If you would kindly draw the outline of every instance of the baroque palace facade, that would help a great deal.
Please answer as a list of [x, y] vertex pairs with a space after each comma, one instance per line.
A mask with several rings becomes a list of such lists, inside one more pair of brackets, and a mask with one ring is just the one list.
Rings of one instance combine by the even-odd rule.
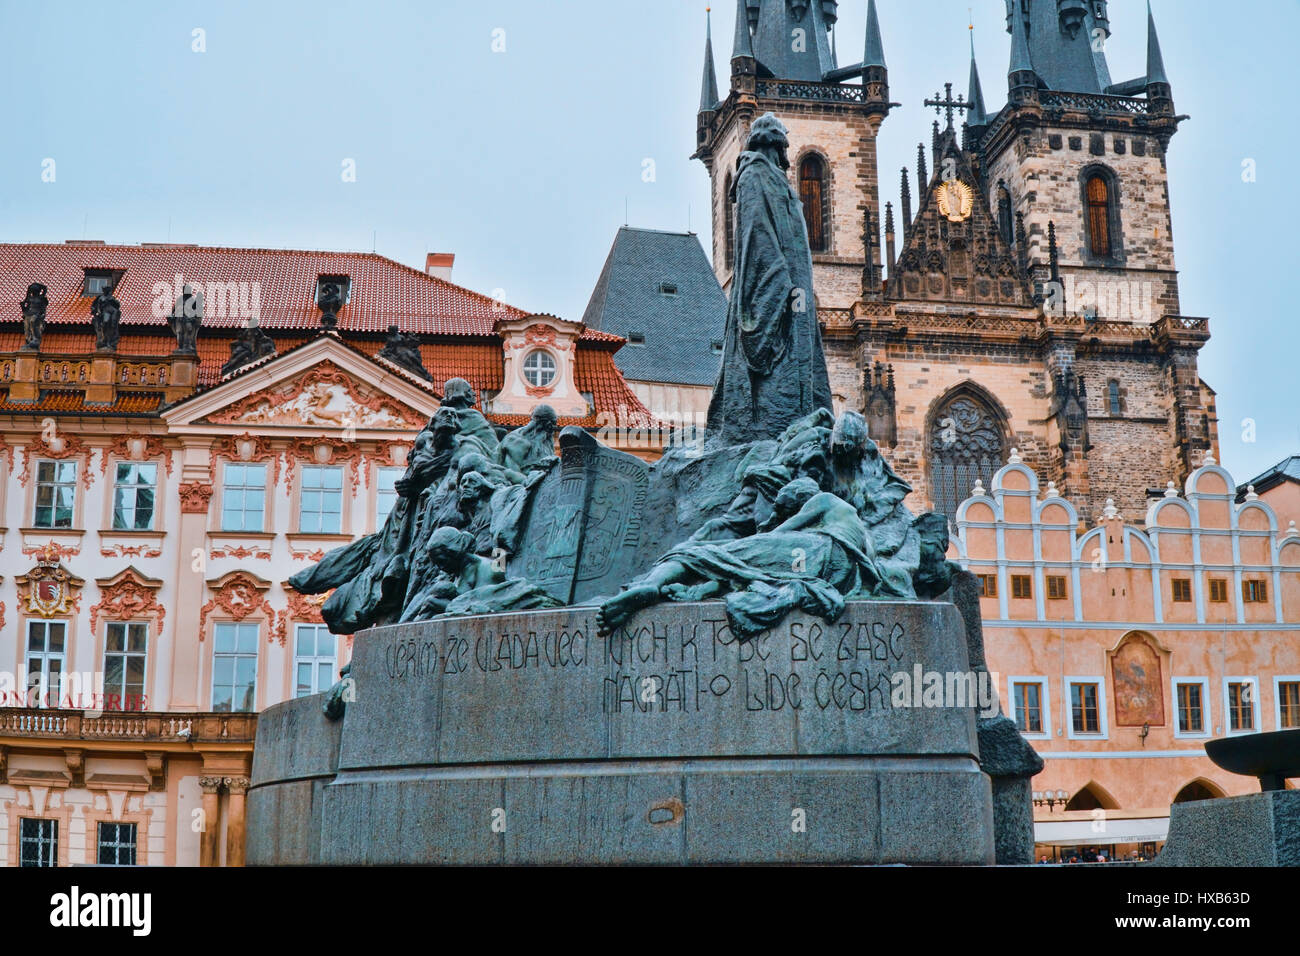
[[423, 273], [377, 255], [73, 242], [0, 246], [0, 780], [0, 864], [241, 864], [243, 821], [257, 710], [283, 700], [329, 688], [349, 656], [351, 638], [330, 634], [321, 622], [318, 599], [299, 595], [283, 582], [325, 552], [382, 526], [414, 438], [440, 405], [446, 380], [463, 376], [495, 426], [518, 427], [543, 402], [555, 408], [560, 426], [636, 421], [646, 412], [612, 362], [624, 339], [552, 316], [530, 314], [450, 283], [451, 255], [431, 255]]
[[[719, 284], [729, 290], [734, 250], [733, 172], [753, 119], [772, 110], [790, 131], [790, 182], [801, 196], [814, 263], [815, 295], [837, 408], [860, 408], [881, 451], [913, 488], [908, 506], [945, 512], [953, 523], [953, 556], [982, 577], [989, 662], [1002, 674], [1007, 707], [1048, 762], [1040, 778], [1039, 839], [1059, 846], [1153, 844], [1163, 832], [1172, 800], [1253, 790], [1254, 782], [1218, 771], [1203, 754], [1202, 737], [1300, 726], [1300, 545], [1289, 510], [1279, 513], [1255, 495], [1236, 505], [1237, 490], [1217, 461], [1215, 393], [1197, 374], [1198, 353], [1209, 338], [1209, 320], [1183, 314], [1175, 263], [1166, 157], [1180, 122], [1153, 19], [1149, 17], [1145, 76], [1115, 83], [1104, 55], [1111, 31], [1106, 0], [1005, 0], [1010, 47], [1005, 106], [989, 111], [972, 48], [968, 92], [925, 101], [939, 116], [912, 172], [903, 169], [896, 203], [883, 200], [876, 142], [894, 106], [876, 0], [868, 0], [862, 61], [840, 66], [833, 33], [840, 5], [833, 0], [737, 0], [728, 86], [720, 96], [710, 35], [706, 40], [696, 152], [712, 179], [713, 265]], [[1146, 821], [1098, 828], [1089, 813]]]

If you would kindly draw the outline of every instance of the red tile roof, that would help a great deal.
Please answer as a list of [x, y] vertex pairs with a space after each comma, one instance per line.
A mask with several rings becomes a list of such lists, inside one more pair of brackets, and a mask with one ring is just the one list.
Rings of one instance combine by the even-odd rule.
[[0, 390], [0, 412], [41, 414], [46, 413], [98, 415], [154, 415], [162, 403], [162, 394], [156, 393], [119, 392], [113, 404], [89, 404], [85, 402], [84, 392], [79, 390], [43, 390], [36, 402], [10, 401], [8, 389]]
[[[93, 350], [89, 297], [81, 295], [85, 269], [125, 270], [113, 294], [122, 304], [123, 334], [117, 351], [129, 355], [168, 356], [175, 346], [165, 318], [153, 315], [155, 283], [174, 284], [177, 272], [188, 283], [228, 282], [257, 283], [259, 323], [274, 339], [279, 355], [312, 340], [319, 330], [319, 312], [313, 302], [318, 275], [348, 275], [351, 279], [350, 301], [339, 310], [338, 329], [345, 343], [373, 357], [384, 346], [380, 335], [392, 324], [425, 337], [420, 353], [438, 391], [449, 377], [466, 377], [480, 394], [503, 387], [502, 341], [493, 330], [495, 322], [530, 314], [375, 254], [165, 245], [108, 245], [72, 242], [63, 244], [0, 244], [0, 353], [21, 347], [19, 304], [31, 282], [44, 282], [50, 300], [42, 353], [81, 355]], [[625, 340], [620, 336], [589, 328], [582, 333], [576, 373], [580, 390], [592, 394], [597, 412], [649, 415], [613, 364], [613, 353]], [[219, 315], [214, 297], [208, 297], [208, 313], [198, 340], [200, 389], [217, 385], [235, 330], [246, 322], [242, 314]], [[153, 414], [158, 408], [157, 396], [125, 396], [114, 406], [87, 406], [83, 411]], [[66, 397], [51, 397], [45, 411], [74, 411]], [[501, 424], [523, 424], [527, 416], [492, 416]], [[596, 426], [595, 414], [561, 423]], [[0, 404], [3, 410], [32, 410], [33, 404]]]
[[[107, 245], [68, 243], [64, 244], [0, 244], [0, 318], [21, 320], [18, 306], [31, 282], [44, 282], [50, 300], [46, 320], [52, 325], [89, 323], [91, 298], [82, 294], [85, 269], [125, 270], [113, 294], [121, 302], [123, 325], [167, 328], [166, 317], [154, 316], [155, 283], [174, 284], [177, 273], [189, 284], [248, 283], [247, 301], [251, 304], [252, 283], [257, 283], [259, 319], [266, 330], [319, 328], [319, 312], [313, 301], [319, 275], [348, 275], [352, 281], [349, 300], [339, 311], [340, 330], [382, 332], [395, 321], [404, 331], [426, 334], [491, 335], [495, 320], [522, 317], [526, 312], [373, 253], [358, 253], [163, 245]], [[218, 306], [217, 297], [209, 296], [205, 328], [239, 328], [248, 317]]]

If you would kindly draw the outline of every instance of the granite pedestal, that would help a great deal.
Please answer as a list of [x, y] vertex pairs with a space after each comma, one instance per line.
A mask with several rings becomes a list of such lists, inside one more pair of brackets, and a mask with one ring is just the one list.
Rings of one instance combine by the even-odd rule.
[[356, 635], [352, 671], [356, 694], [338, 723], [324, 719], [319, 695], [271, 707], [260, 719], [248, 805], [249, 864], [539, 864], [824, 863], [993, 864], [993, 805], [989, 777], [979, 769], [974, 701], [954, 697], [902, 700], [898, 687], [919, 691], [923, 675], [962, 676], [970, 673], [964, 624], [952, 603], [852, 602], [834, 625], [798, 612], [746, 645], [733, 639], [721, 602], [661, 605], [641, 612], [608, 638], [596, 635], [594, 607], [447, 619], [375, 629]]
[[1164, 848], [1152, 865], [1177, 867], [1268, 866], [1300, 866], [1300, 791], [1285, 790], [1174, 804], [1171, 808], [1169, 832]]

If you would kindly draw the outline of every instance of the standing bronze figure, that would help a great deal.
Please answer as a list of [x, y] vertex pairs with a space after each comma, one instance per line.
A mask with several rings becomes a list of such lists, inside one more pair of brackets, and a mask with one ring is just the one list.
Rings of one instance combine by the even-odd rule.
[[708, 412], [708, 442], [717, 447], [775, 438], [792, 422], [820, 409], [832, 409], [831, 391], [816, 314], [811, 255], [801, 201], [788, 180], [787, 130], [771, 112], [754, 121], [745, 150], [740, 154], [733, 196], [737, 219], [734, 275], [726, 326], [722, 365]]

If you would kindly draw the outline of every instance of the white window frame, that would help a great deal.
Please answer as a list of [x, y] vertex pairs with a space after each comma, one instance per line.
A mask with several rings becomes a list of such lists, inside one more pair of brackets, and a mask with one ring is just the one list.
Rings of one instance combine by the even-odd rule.
[[[1257, 733], [1262, 731], [1261, 722], [1261, 712], [1259, 696], [1259, 682], [1257, 677], [1249, 676], [1225, 676], [1222, 681], [1223, 713], [1224, 717], [1223, 730], [1225, 736]], [[1230, 703], [1229, 684], [1243, 683], [1251, 685], [1252, 725], [1249, 729], [1234, 730], [1230, 727], [1232, 714]]]
[[[1201, 739], [1213, 736], [1214, 721], [1212, 715], [1210, 685], [1210, 680], [1206, 677], [1193, 676], [1185, 677], [1173, 676], [1171, 680], [1171, 698], [1173, 715], [1173, 736], [1177, 739]], [[1199, 732], [1183, 731], [1180, 724], [1179, 688], [1183, 685], [1199, 685], [1201, 689], [1201, 701], [1203, 729]]]
[[[1065, 708], [1065, 727], [1068, 739], [1079, 740], [1100, 740], [1109, 739], [1108, 704], [1106, 683], [1102, 677], [1091, 675], [1069, 675], [1065, 679], [1063, 707]], [[1076, 732], [1073, 725], [1073, 687], [1080, 684], [1093, 684], [1097, 685], [1099, 733]]]
[[[106, 706], [109, 693], [118, 693], [121, 703], [125, 703], [125, 686], [127, 679], [127, 664], [129, 658], [142, 658], [142, 666], [139, 697], [142, 704], [147, 697], [150, 635], [148, 621], [107, 621], [105, 625], [103, 651], [104, 693], [104, 702]], [[108, 683], [108, 673], [107, 658], [111, 656], [123, 657], [122, 684], [112, 687]], [[110, 633], [115, 625], [123, 627], [124, 642], [122, 651], [111, 651], [108, 646]], [[132, 628], [144, 629], [144, 651], [138, 652], [129, 650]], [[120, 711], [130, 713], [125, 707], [121, 707]]]
[[[228, 461], [223, 463], [222, 472], [222, 503], [220, 521], [220, 531], [230, 533], [263, 533], [266, 525], [266, 507], [268, 491], [267, 482], [267, 468], [265, 463], [253, 462]], [[228, 481], [231, 467], [250, 468], [257, 468], [261, 470], [262, 478], [262, 509], [258, 512], [254, 512], [247, 508], [245, 499], [241, 496], [241, 507], [238, 512], [241, 516], [241, 523], [247, 526], [247, 516], [252, 513], [258, 514], [258, 526], [254, 528], [243, 527], [237, 528], [228, 527], [226, 520], [228, 510], [229, 494], [232, 489], [238, 489], [242, 496], [249, 489], [255, 489], [259, 486], [246, 484], [247, 472], [245, 470], [245, 483], [232, 484]]]
[[[521, 368], [523, 377], [527, 385], [534, 388], [548, 388], [554, 385], [559, 375], [559, 364], [554, 355], [544, 348], [535, 348], [524, 356]], [[551, 376], [544, 382], [533, 380], [530, 376], [530, 363], [533, 358], [542, 358], [549, 360]], [[535, 370], [540, 372], [544, 369], [540, 360]]]
[[[345, 478], [342, 466], [336, 465], [312, 465], [302, 465], [299, 478], [298, 501], [298, 531], [302, 534], [342, 534], [344, 513], [344, 488]], [[320, 487], [308, 489], [307, 484], [308, 474], [336, 473], [339, 481], [338, 489]], [[335, 513], [324, 509], [325, 495], [336, 495], [338, 504], [337, 515], [338, 528], [331, 530], [324, 527], [324, 517]], [[305, 504], [305, 497], [308, 492], [318, 493], [321, 497], [321, 508], [308, 509]], [[308, 514], [315, 515], [320, 526], [314, 529], [306, 529], [304, 519]]]
[[[160, 503], [158, 491], [158, 464], [150, 462], [118, 461], [114, 463], [114, 478], [112, 494], [110, 525], [112, 531], [154, 531], [157, 522]], [[126, 488], [138, 493], [141, 488], [147, 488], [153, 492], [153, 505], [148, 526], [143, 528], [133, 526], [118, 528], [117, 523], [119, 493]], [[122, 466], [147, 467], [153, 469], [153, 481], [147, 484], [139, 483], [121, 483], [118, 471]], [[133, 520], [138, 506], [133, 496], [131, 510]]]
[[[338, 667], [338, 644], [337, 635], [330, 634], [327, 627], [323, 624], [299, 623], [295, 625], [293, 668], [291, 674], [293, 685], [291, 695], [293, 699], [327, 691], [334, 685], [334, 673]], [[312, 655], [300, 655], [299, 650], [299, 639], [304, 628], [312, 628], [315, 632], [315, 638], [318, 642], [322, 630], [334, 641], [334, 653], [327, 657], [316, 653]], [[306, 663], [311, 667], [313, 689], [305, 694], [299, 693], [298, 674], [299, 665]], [[327, 660], [330, 662], [328, 682], [323, 686], [317, 686], [320, 664]]]
[[1282, 724], [1281, 705], [1281, 684], [1286, 683], [1300, 683], [1300, 675], [1277, 675], [1273, 677], [1275, 730], [1292, 729], [1295, 728], [1284, 728]]
[[[77, 507], [78, 461], [63, 459], [37, 459], [34, 464], [34, 493], [32, 501], [32, 526], [44, 530], [62, 530], [75, 528], [77, 520]], [[39, 508], [40, 490], [43, 485], [53, 488], [51, 519], [52, 523], [48, 525], [39, 524], [37, 520], [37, 509]], [[57, 489], [65, 487], [71, 488], [72, 499], [68, 524], [64, 526], [57, 524], [58, 502]], [[68, 465], [72, 470], [72, 478], [67, 481], [56, 480], [44, 482], [40, 481], [40, 468], [46, 464], [54, 466], [56, 478], [61, 465]]]
[[[68, 648], [71, 634], [68, 620], [27, 619], [23, 647], [23, 691], [26, 705], [41, 708], [58, 709], [62, 699], [61, 692], [68, 669]], [[32, 655], [41, 657], [41, 686], [38, 690], [36, 701], [32, 704], [30, 680]], [[49, 651], [50, 629], [55, 626], [63, 627], [63, 650], [56, 652]], [[31, 635], [34, 627], [43, 628], [43, 650], [36, 652], [30, 649]], [[56, 657], [60, 662], [59, 679], [54, 687], [50, 687], [50, 661]], [[46, 703], [52, 699], [54, 704]]]
[[1019, 730], [1016, 708], [1015, 688], [1016, 684], [1037, 684], [1040, 689], [1040, 700], [1041, 718], [1043, 729], [1041, 733], [1018, 731], [1027, 739], [1050, 739], [1052, 735], [1053, 725], [1051, 717], [1049, 686], [1049, 678], [1032, 676], [1010, 676], [1007, 685], [1008, 692], [1007, 701], [1012, 712], [1011, 718]]
[[404, 468], [393, 466], [380, 466], [375, 469], [375, 487], [376, 491], [375, 512], [375, 531], [382, 529], [388, 515], [380, 515], [380, 505], [386, 495], [392, 495], [392, 504], [389, 509], [388, 514], [395, 508], [400, 497], [394, 489], [384, 489], [380, 477], [390, 472], [394, 474], [394, 481], [400, 479], [405, 472]]
[[[235, 710], [233, 690], [238, 684], [232, 682], [231, 709], [220, 713], [258, 713], [257, 707], [261, 629], [260, 623], [245, 621], [241, 622], [219, 621], [214, 624], [212, 638], [212, 669], [209, 682], [211, 710], [216, 711], [217, 663], [219, 657], [229, 657], [235, 659], [235, 668], [232, 672], [232, 680], [237, 678], [237, 663], [239, 659], [251, 657], [254, 665], [252, 685], [252, 706], [250, 710]], [[217, 651], [218, 631], [224, 627], [236, 627], [235, 646], [236, 650], [228, 652]], [[251, 654], [238, 651], [240, 630], [244, 628], [252, 629], [255, 634], [254, 649]]]

